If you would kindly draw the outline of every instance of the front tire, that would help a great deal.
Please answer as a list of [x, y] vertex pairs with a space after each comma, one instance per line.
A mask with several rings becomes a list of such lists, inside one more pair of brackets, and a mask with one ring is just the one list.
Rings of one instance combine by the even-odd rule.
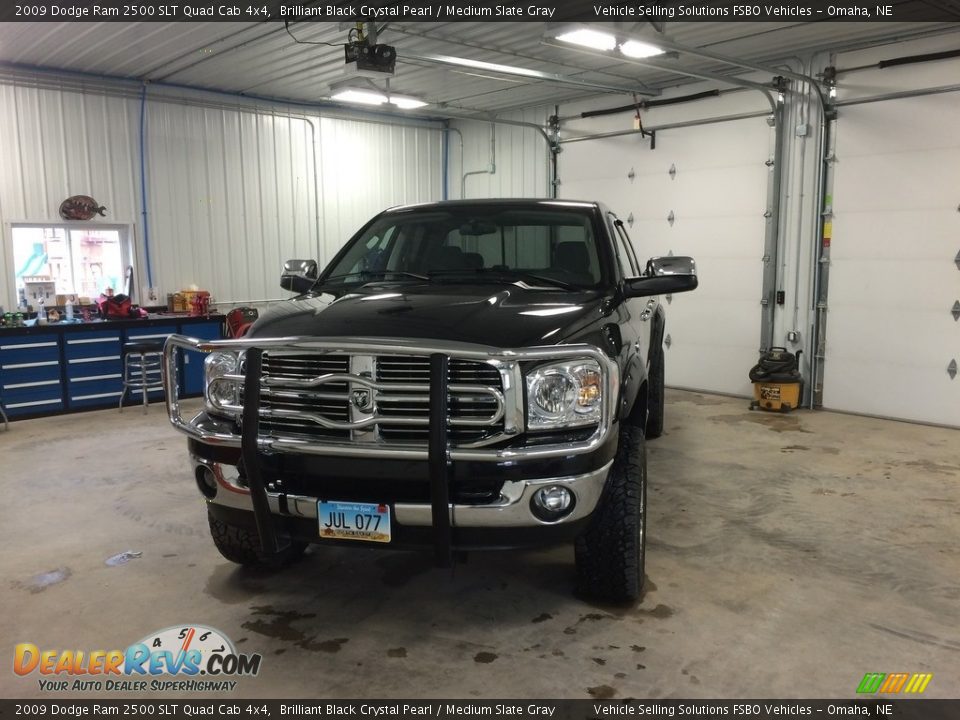
[[614, 602], [626, 602], [636, 600], [640, 594], [644, 583], [646, 506], [646, 459], [644, 434], [640, 428], [624, 423], [621, 427], [618, 450], [610, 471], [604, 491], [588, 528], [576, 541], [575, 554], [579, 594], [589, 597]]
[[262, 550], [259, 535], [255, 530], [225, 522], [215, 517], [208, 509], [208, 520], [211, 536], [217, 549], [223, 557], [230, 561], [246, 567], [277, 570], [292, 564], [303, 555], [307, 547], [306, 543], [292, 541], [282, 550], [276, 553], [267, 553]]

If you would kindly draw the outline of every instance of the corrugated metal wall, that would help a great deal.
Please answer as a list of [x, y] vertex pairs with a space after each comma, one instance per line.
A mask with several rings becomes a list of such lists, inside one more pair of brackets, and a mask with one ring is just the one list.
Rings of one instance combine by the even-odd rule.
[[442, 200], [443, 166], [443, 137], [439, 130], [325, 118], [321, 119], [318, 131], [323, 140], [320, 150], [322, 211], [321, 234], [324, 259], [328, 260], [356, 230], [380, 210], [393, 205]]
[[14, 274], [9, 225], [11, 221], [41, 222], [59, 220], [58, 209], [63, 199], [76, 194], [91, 195], [107, 207], [111, 222], [131, 222], [137, 215], [135, 173], [137, 168], [136, 147], [136, 106], [121, 98], [49, 91], [0, 84], [0, 227], [3, 233], [3, 251], [0, 255], [0, 306], [15, 307]]
[[149, 106], [147, 122], [148, 216], [154, 282], [166, 292], [191, 284], [210, 288], [218, 299], [259, 299], [276, 296], [278, 270], [286, 257], [317, 257], [318, 249], [315, 222], [317, 197], [314, 189], [311, 126], [302, 119], [214, 109], [192, 108], [159, 103]]
[[[315, 257], [325, 262], [370, 216], [390, 205], [441, 199], [442, 191], [442, 134], [436, 126], [412, 126], [289, 113], [280, 109], [204, 106], [195, 99], [188, 103], [148, 97], [146, 124], [147, 211], [153, 284], [163, 294], [194, 284], [210, 289], [217, 300], [255, 300], [286, 296], [277, 286], [282, 262], [289, 257]], [[3, 228], [3, 251], [0, 255], [0, 305], [15, 305], [9, 222], [57, 222], [59, 202], [73, 194], [89, 194], [109, 209], [101, 223], [132, 225], [139, 286], [147, 286], [140, 190], [139, 130], [140, 102], [136, 97], [0, 84], [0, 224]]]
[[[549, 151], [544, 138], [535, 129], [508, 125], [494, 125], [493, 152], [491, 156], [491, 123], [475, 121], [453, 121], [450, 125], [462, 134], [463, 144], [462, 157], [457, 133], [451, 133], [449, 144], [449, 159], [448, 196], [452, 199], [460, 198], [509, 197], [549, 197], [548, 175]], [[531, 123], [543, 127], [553, 110], [544, 107], [502, 114], [501, 119]], [[489, 173], [492, 156], [495, 173]], [[464, 185], [464, 173], [469, 173]]]

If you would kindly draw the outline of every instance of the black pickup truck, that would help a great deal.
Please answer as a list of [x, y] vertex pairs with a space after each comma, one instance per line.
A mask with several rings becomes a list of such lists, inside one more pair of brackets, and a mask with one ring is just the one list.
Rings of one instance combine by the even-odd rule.
[[[643, 584], [646, 504], [645, 440], [663, 431], [665, 314], [656, 296], [696, 289], [695, 263], [688, 257], [658, 257], [640, 265], [623, 224], [601, 203], [552, 200], [480, 200], [444, 202], [392, 208], [369, 220], [319, 275], [315, 261], [288, 261], [280, 285], [300, 294], [263, 314], [242, 339], [211, 342], [173, 335], [165, 347], [166, 396], [171, 424], [187, 435], [198, 490], [206, 499], [212, 537], [221, 554], [234, 563], [280, 567], [298, 558], [310, 543], [432, 549], [443, 566], [470, 550], [505, 549], [574, 542], [579, 592], [611, 601], [637, 598]], [[177, 355], [184, 350], [205, 353], [205, 409], [190, 420], [182, 415], [176, 389]]]

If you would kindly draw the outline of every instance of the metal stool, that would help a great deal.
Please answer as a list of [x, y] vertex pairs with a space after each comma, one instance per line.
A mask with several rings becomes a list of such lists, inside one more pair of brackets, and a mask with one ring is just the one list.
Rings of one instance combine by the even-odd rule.
[[119, 403], [119, 409], [122, 413], [124, 399], [128, 390], [141, 391], [143, 400], [143, 412], [146, 413], [148, 408], [148, 391], [163, 387], [162, 376], [162, 363], [163, 341], [140, 341], [125, 343], [122, 348], [123, 374], [123, 389]]

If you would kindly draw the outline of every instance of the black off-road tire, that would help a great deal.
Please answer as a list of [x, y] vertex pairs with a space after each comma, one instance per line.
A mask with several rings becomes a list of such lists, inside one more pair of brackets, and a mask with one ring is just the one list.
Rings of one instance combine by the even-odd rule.
[[577, 590], [583, 596], [618, 603], [636, 600], [641, 593], [645, 576], [646, 474], [645, 440], [642, 430], [635, 426], [622, 423], [618, 448], [604, 491], [587, 530], [575, 542], [575, 556], [578, 581]]
[[221, 521], [208, 511], [208, 519], [211, 536], [216, 547], [223, 557], [230, 561], [246, 567], [277, 570], [292, 564], [303, 555], [307, 547], [306, 543], [292, 541], [284, 549], [277, 553], [265, 553], [261, 547], [259, 536], [255, 530]]
[[662, 436], [664, 424], [664, 388], [665, 360], [662, 342], [657, 345], [651, 349], [650, 368], [647, 390], [647, 406], [648, 410], [645, 431], [645, 437], [650, 440]]

